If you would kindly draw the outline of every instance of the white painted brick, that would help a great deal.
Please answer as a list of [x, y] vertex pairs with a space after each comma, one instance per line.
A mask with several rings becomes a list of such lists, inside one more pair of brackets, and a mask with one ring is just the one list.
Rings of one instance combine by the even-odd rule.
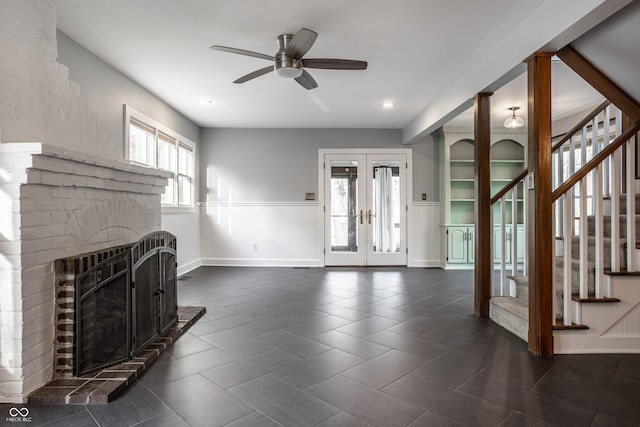
[[25, 255], [45, 250], [49, 250], [51, 246], [51, 238], [42, 238], [35, 240], [22, 240], [22, 254]]
[[0, 366], [3, 366], [3, 368], [17, 368], [21, 367], [22, 359], [22, 344], [20, 339], [9, 339], [5, 340], [4, 337], [2, 343], [5, 349], [0, 355]]
[[5, 255], [20, 255], [21, 251], [21, 245], [19, 242], [15, 241], [0, 241], [0, 254]]
[[[44, 310], [45, 308], [48, 313], [52, 314], [54, 305], [53, 296], [54, 298], [53, 285], [52, 283], [49, 289], [38, 290], [30, 295], [23, 296], [23, 314], [30, 313], [30, 318], [24, 317], [24, 329], [26, 335], [32, 333], [40, 327], [36, 320], [38, 320], [37, 312], [29, 311], [42, 305]], [[51, 322], [53, 322], [53, 318], [50, 318]]]
[[44, 251], [28, 253], [29, 254], [23, 254], [21, 259], [23, 267], [37, 266], [46, 262], [52, 262], [56, 259], [54, 257], [53, 259], [54, 253], [48, 250], [44, 250]]
[[52, 172], [51, 172], [46, 171], [41, 173], [43, 184], [51, 186], [62, 186], [63, 182], [63, 174]]
[[0, 395], [7, 396], [21, 396], [23, 389], [22, 382], [12, 382], [10, 381], [5, 383], [0, 383]]
[[3, 256], [0, 260], [0, 271], [11, 271], [15, 269], [20, 269], [22, 266], [22, 261], [20, 256], [15, 255], [3, 254]]
[[[15, 298], [15, 296], [11, 299], [12, 303], [7, 305], [0, 313], [0, 326], [5, 328], [5, 332], [17, 330], [20, 331], [22, 330], [22, 313], [21, 300]], [[2, 335], [3, 339], [7, 335]], [[19, 295], [16, 296], [19, 298]]]
[[48, 198], [52, 196], [52, 188], [46, 186], [36, 185], [23, 185], [21, 188], [21, 197], [28, 199], [34, 198], [35, 199]]
[[29, 350], [37, 345], [42, 342], [49, 341], [52, 349], [54, 346], [53, 340], [54, 338], [54, 334], [52, 330], [54, 326], [52, 323], [52, 325], [42, 324], [42, 327], [34, 333], [28, 335], [24, 335], [22, 339], [22, 344], [24, 349]]
[[38, 210], [44, 211], [55, 212], [64, 211], [64, 204], [61, 200], [47, 199], [36, 200], [36, 205]]
[[21, 230], [21, 235], [23, 239], [33, 239], [51, 237], [57, 236], [61, 236], [65, 234], [67, 230], [67, 226], [63, 224], [48, 224], [50, 225], [45, 225], [26, 228]]
[[73, 163], [67, 160], [45, 155], [37, 155], [33, 157], [33, 168], [38, 169], [51, 171], [61, 173], [65, 173], [74, 174], [74, 167]]
[[[58, 237], [51, 237], [51, 249], [63, 249], [76, 244], [76, 239], [66, 233], [65, 235]], [[61, 256], [57, 258], [65, 258]]]
[[52, 187], [48, 190], [50, 191], [50, 195], [52, 198], [61, 199], [74, 199], [74, 194], [66, 188]]
[[[18, 183], [2, 183], [0, 186], [1, 193], [0, 198], [4, 200], [12, 200], [17, 204], [21, 194], [21, 185]], [[12, 177], [17, 179], [22, 178], [12, 175]], [[23, 175], [26, 181], [26, 174]]]
[[38, 265], [32, 267], [28, 267], [21, 270], [22, 272], [22, 280], [26, 282], [39, 280], [45, 277], [51, 277], [53, 273], [53, 266], [49, 264], [44, 264]]
[[26, 212], [22, 214], [21, 219], [21, 228], [23, 229], [29, 227], [45, 225], [51, 225], [51, 214], [48, 212], [34, 211], [36, 212]]
[[69, 68], [66, 66], [60, 63], [56, 62], [58, 75], [63, 79], [68, 80], [69, 78]]
[[[5, 352], [14, 352], [19, 351], [22, 347], [22, 328], [11, 325], [6, 325], [0, 324], [0, 331], [2, 334], [2, 345], [7, 344]], [[1, 359], [1, 353], [0, 356]]]
[[11, 381], [15, 381], [17, 382], [20, 378], [20, 373], [17, 369], [11, 370], [2, 369], [1, 371], [0, 369], [0, 383], [8, 382]]
[[[43, 354], [38, 362], [33, 362], [25, 367], [24, 372], [24, 395], [28, 394], [37, 389], [43, 386], [53, 378], [53, 367], [51, 363], [53, 359], [53, 350], [44, 354]], [[32, 371], [35, 372], [31, 375], [27, 374]]]
[[4, 237], [6, 239], [17, 240], [19, 237], [19, 228], [21, 225], [21, 217], [20, 213], [14, 211], [17, 208], [19, 208], [16, 203], [10, 201], [5, 205], [7, 209], [12, 209], [9, 211], [4, 210], [0, 211], [0, 232]]
[[16, 118], [16, 106], [8, 103], [0, 101], [0, 116], [4, 117], [7, 120], [15, 120]]
[[25, 327], [23, 330], [23, 348], [27, 349], [31, 347], [26, 345], [25, 338], [35, 336], [40, 338], [53, 340], [55, 323], [54, 317], [55, 309], [55, 305], [52, 300], [51, 303], [42, 305], [29, 310], [24, 313]]
[[49, 340], [43, 341], [32, 347], [22, 357], [22, 362], [24, 365], [22, 369], [24, 373], [25, 377], [33, 375], [41, 370], [46, 363], [50, 366], [53, 359], [53, 334]]
[[42, 172], [41, 172], [37, 170], [32, 170], [27, 172], [27, 184], [42, 184], [44, 183], [43, 176]]

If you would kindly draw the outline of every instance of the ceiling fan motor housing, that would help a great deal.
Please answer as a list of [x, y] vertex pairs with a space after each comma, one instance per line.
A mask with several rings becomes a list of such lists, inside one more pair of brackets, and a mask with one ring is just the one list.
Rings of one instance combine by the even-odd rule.
[[302, 62], [300, 59], [296, 59], [286, 56], [285, 52], [287, 47], [294, 35], [288, 34], [284, 34], [279, 36], [278, 37], [279, 49], [275, 56], [275, 64], [274, 66], [276, 74], [281, 77], [288, 78], [296, 78], [301, 76], [303, 71], [302, 66]]

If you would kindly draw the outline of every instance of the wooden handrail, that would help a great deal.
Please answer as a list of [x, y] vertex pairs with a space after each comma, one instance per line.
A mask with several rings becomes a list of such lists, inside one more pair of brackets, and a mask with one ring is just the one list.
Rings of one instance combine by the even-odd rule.
[[525, 169], [510, 182], [491, 198], [491, 205], [494, 205], [496, 203], [505, 195], [512, 189], [523, 179], [527, 176], [528, 172], [528, 168]]
[[598, 114], [608, 106], [612, 102], [606, 100], [598, 106], [591, 112], [581, 121], [577, 124], [570, 130], [557, 142], [552, 146], [552, 153], [556, 151], [566, 142], [592, 120]]
[[552, 194], [552, 202], [554, 202], [575, 185], [603, 161], [612, 154], [628, 140], [640, 131], [640, 121], [636, 121], [612, 142], [596, 155], [588, 162], [584, 164], [581, 168], [559, 186]]
[[596, 90], [613, 103], [618, 108], [634, 120], [640, 120], [640, 103], [621, 88], [610, 78], [590, 62], [570, 45], [568, 45], [559, 50], [556, 54], [565, 64], [580, 76]]

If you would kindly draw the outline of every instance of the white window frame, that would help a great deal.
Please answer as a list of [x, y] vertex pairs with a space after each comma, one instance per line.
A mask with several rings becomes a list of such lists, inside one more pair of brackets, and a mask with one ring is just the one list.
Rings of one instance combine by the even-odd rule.
[[[196, 152], [196, 144], [192, 141], [153, 119], [125, 104], [124, 107], [124, 158], [132, 163], [160, 170], [167, 171], [157, 167], [158, 161], [158, 137], [160, 133], [164, 134], [175, 141], [175, 167], [173, 171], [168, 171], [174, 174], [173, 180], [174, 188], [174, 199], [175, 203], [162, 203], [162, 208], [165, 213], [174, 211], [178, 212], [191, 211], [195, 210], [196, 164], [195, 166]], [[130, 159], [130, 126], [132, 120], [138, 122], [155, 131], [154, 146], [153, 145], [154, 157], [154, 165], [145, 164]], [[190, 196], [191, 204], [179, 204], [180, 199], [179, 188], [179, 176], [184, 174], [179, 174], [179, 148], [181, 145], [191, 152], [193, 160], [191, 182], [191, 194]]]

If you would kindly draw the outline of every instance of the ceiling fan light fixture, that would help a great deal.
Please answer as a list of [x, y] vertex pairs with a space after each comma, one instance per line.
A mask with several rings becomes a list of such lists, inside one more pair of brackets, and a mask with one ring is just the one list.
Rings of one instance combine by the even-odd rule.
[[516, 116], [515, 112], [520, 108], [518, 107], [511, 107], [508, 109], [512, 111], [512, 116], [506, 119], [504, 123], [504, 127], [513, 129], [522, 127], [524, 124], [524, 120], [520, 117]]
[[275, 57], [275, 63], [274, 67], [277, 75], [284, 78], [296, 78], [300, 77], [303, 73], [302, 63], [300, 60], [288, 57], [284, 54], [280, 54]]
[[296, 78], [301, 76], [303, 72], [302, 68], [291, 67], [289, 66], [283, 66], [285, 67], [277, 68], [276, 70], [276, 74], [281, 77], [286, 78]]

